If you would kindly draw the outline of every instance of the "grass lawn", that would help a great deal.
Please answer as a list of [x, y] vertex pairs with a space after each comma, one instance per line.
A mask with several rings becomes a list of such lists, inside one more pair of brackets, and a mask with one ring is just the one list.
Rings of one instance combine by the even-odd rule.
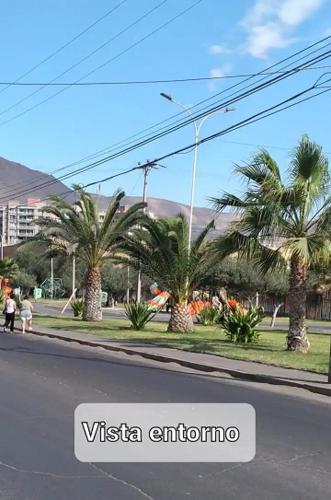
[[184, 335], [165, 332], [168, 324], [153, 322], [148, 324], [144, 331], [138, 332], [130, 329], [129, 322], [125, 320], [105, 319], [99, 323], [88, 323], [72, 318], [65, 317], [35, 316], [33, 324], [56, 329], [92, 334], [110, 339], [137, 342], [143, 342], [197, 352], [210, 353], [223, 356], [228, 358], [255, 361], [272, 365], [302, 369], [322, 373], [327, 373], [330, 341], [330, 335], [310, 334], [311, 349], [308, 354], [289, 352], [285, 350], [285, 332], [276, 331], [270, 332], [260, 332], [260, 343], [247, 345], [237, 345], [229, 342], [221, 328], [196, 326], [194, 333]]
[[62, 307], [68, 302], [69, 298], [51, 299], [42, 298], [35, 301], [36, 300], [31, 301], [35, 304], [41, 304], [51, 306], [60, 306]]
[[[330, 320], [321, 319], [317, 320], [310, 319], [306, 320], [306, 322], [308, 329], [309, 330], [313, 331], [315, 325], [316, 326], [320, 326], [322, 327], [327, 325], [330, 324]], [[281, 316], [276, 318], [275, 328], [277, 328], [277, 325], [286, 326], [288, 326], [289, 320], [289, 319], [286, 315], [286, 317]], [[261, 324], [269, 326], [270, 325], [271, 317], [266, 316]]]

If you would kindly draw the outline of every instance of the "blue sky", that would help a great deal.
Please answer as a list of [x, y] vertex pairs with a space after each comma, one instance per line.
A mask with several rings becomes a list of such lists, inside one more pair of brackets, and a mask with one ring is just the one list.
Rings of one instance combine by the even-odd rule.
[[[157, 33], [91, 75], [85, 81], [161, 79], [253, 73], [331, 33], [331, 0], [238, 0], [230, 2], [215, 0], [202, 0], [198, 5]], [[116, 143], [178, 112], [174, 105], [158, 96], [160, 92], [170, 93], [180, 102], [192, 105], [221, 91], [232, 84], [234, 80], [219, 80], [215, 82], [175, 83], [140, 86], [71, 88], [18, 118], [17, 115], [57, 92], [59, 88], [45, 88], [9, 111], [3, 112], [36, 89], [29, 87], [10, 87], [0, 94], [0, 156], [23, 163], [29, 167], [49, 172]], [[302, 133], [306, 133], [322, 144], [326, 152], [331, 153], [331, 141], [329, 132], [330, 94], [326, 95], [245, 128], [202, 146], [199, 151], [196, 205], [208, 206], [207, 197], [216, 195], [223, 190], [238, 191], [241, 187], [232, 172], [234, 163], [248, 160], [260, 145], [270, 146], [270, 150], [285, 171], [288, 161], [288, 155]], [[71, 0], [2, 0], [0, 41], [1, 45], [1, 81], [13, 81], [87, 27], [112, 7], [118, 4], [120, 0]], [[115, 35], [146, 12], [160, 4], [161, 0], [126, 0], [120, 7], [80, 38], [22, 80], [27, 82], [51, 80]], [[132, 44], [195, 2], [197, 0], [168, 0], [142, 21], [62, 77], [58, 81], [75, 81], [124, 50]], [[203, 127], [202, 137], [228, 126], [311, 85], [327, 69], [305, 72], [237, 104], [235, 112], [211, 116]], [[193, 142], [193, 130], [190, 126], [156, 142], [69, 180], [67, 184], [90, 182], [156, 157]], [[153, 172], [150, 178], [149, 195], [185, 202], [189, 202], [192, 158], [192, 152], [165, 160], [166, 168]], [[119, 186], [130, 195], [140, 195], [142, 188], [142, 175], [136, 172], [101, 185], [101, 194], [110, 194]], [[331, 59], [322, 64], [331, 64]]]

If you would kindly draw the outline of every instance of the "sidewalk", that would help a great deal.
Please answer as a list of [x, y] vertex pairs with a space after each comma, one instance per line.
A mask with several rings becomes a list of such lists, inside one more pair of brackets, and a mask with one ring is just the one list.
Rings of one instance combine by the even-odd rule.
[[331, 396], [331, 384], [328, 384], [326, 375], [300, 370], [277, 367], [254, 362], [236, 360], [210, 354], [196, 353], [139, 342], [110, 340], [95, 335], [71, 332], [43, 327], [39, 327], [30, 333], [41, 336], [45, 336], [71, 342], [75, 342], [92, 347], [101, 347], [112, 351], [123, 352], [130, 355], [139, 355], [145, 358], [167, 363], [173, 362], [186, 367], [205, 372], [216, 372], [226, 373], [235, 378], [278, 385], [283, 385], [306, 389], [315, 393]]

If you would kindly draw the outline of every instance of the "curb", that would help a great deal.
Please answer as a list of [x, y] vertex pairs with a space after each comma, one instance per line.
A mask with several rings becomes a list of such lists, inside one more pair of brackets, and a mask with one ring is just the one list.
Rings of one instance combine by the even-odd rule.
[[120, 347], [113, 345], [107, 345], [102, 343], [63, 336], [59, 334], [48, 333], [34, 330], [28, 333], [39, 336], [52, 338], [68, 342], [74, 342], [91, 347], [100, 347], [106, 350], [117, 352], [122, 352], [129, 355], [137, 355], [144, 358], [165, 363], [175, 363], [181, 366], [204, 372], [216, 372], [229, 374], [234, 378], [255, 382], [268, 383], [266, 384], [288, 386], [305, 389], [311, 392], [331, 397], [331, 384], [325, 384], [329, 387], [322, 387], [309, 384], [304, 382], [300, 383], [289, 379], [283, 379], [267, 375], [249, 373], [238, 370], [203, 364], [184, 360], [178, 358], [138, 351], [130, 348]]

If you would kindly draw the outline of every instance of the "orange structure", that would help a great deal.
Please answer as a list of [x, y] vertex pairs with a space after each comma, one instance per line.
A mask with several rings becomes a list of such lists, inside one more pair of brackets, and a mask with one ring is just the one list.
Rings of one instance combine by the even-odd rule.
[[13, 290], [9, 285], [9, 280], [8, 278], [4, 278], [2, 279], [1, 280], [1, 290], [7, 295], [9, 295]]

